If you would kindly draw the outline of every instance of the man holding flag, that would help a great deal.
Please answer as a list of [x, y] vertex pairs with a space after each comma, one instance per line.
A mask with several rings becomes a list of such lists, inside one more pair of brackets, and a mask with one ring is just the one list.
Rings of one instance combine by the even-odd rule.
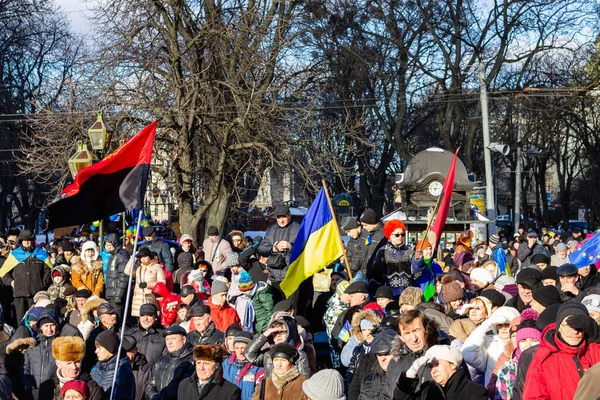
[[18, 237], [17, 242], [18, 247], [12, 251], [0, 269], [0, 275], [7, 286], [11, 286], [13, 289], [17, 321], [21, 321], [28, 309], [34, 304], [33, 297], [38, 292], [46, 289], [52, 284], [51, 270], [52, 266], [48, 254], [41, 249], [35, 246], [35, 236], [28, 230], [23, 230]]

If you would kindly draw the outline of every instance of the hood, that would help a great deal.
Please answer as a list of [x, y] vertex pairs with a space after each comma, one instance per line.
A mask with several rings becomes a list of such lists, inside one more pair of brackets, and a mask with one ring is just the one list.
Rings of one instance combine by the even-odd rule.
[[93, 311], [97, 309], [99, 305], [103, 303], [107, 303], [107, 301], [98, 297], [92, 296], [86, 302], [83, 307], [81, 311], [81, 317], [82, 321], [93, 321]]
[[109, 233], [105, 238], [105, 243], [111, 243], [116, 248], [119, 244], [120, 242], [117, 234], [115, 233]]
[[70, 280], [71, 272], [71, 267], [65, 264], [61, 264], [61, 265], [54, 267], [53, 271], [57, 271], [61, 273], [61, 275], [63, 278], [63, 282], [67, 282]]
[[[88, 264], [98, 259], [98, 249], [94, 241], [87, 241], [82, 245], [81, 252], [81, 259]], [[86, 253], [90, 249], [94, 251], [94, 253], [92, 257], [88, 257]]]
[[167, 297], [170, 293], [164, 282], [159, 282], [157, 283], [156, 283], [152, 291], [153, 294], [156, 294], [161, 297]]
[[573, 347], [568, 345], [558, 338], [555, 322], [546, 327], [542, 333], [542, 338], [538, 352], [542, 352], [544, 360], [549, 354], [560, 352], [563, 352], [567, 354], [576, 355], [576, 354], [580, 357], [584, 355], [587, 349], [587, 339], [585, 339], [579, 347]]
[[[298, 326], [296, 321], [294, 317], [284, 312], [284, 315], [282, 315], [273, 320], [272, 322], [277, 322], [285, 324], [287, 326], [288, 336], [285, 342], [292, 345], [298, 349], [303, 346], [303, 342], [298, 331]], [[269, 341], [271, 344], [271, 337]]]
[[370, 310], [364, 310], [357, 313], [352, 316], [351, 326], [352, 328], [351, 334], [357, 337], [359, 343], [364, 343], [364, 338], [360, 328], [360, 322], [365, 319], [372, 323], [376, 327], [381, 323], [381, 319], [374, 311]]

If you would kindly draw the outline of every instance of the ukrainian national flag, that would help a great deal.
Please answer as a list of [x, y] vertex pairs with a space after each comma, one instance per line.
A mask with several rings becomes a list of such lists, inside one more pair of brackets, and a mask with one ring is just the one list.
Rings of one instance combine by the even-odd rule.
[[312, 204], [303, 220], [291, 253], [289, 268], [284, 279], [279, 286], [288, 298], [296, 291], [301, 283], [316, 272], [334, 262], [343, 255], [343, 250], [340, 232], [328, 202], [325, 188], [322, 188]]
[[11, 251], [6, 260], [0, 269], [0, 277], [4, 277], [8, 273], [18, 264], [24, 261], [30, 257], [35, 257], [45, 263], [49, 268], [53, 268], [50, 258], [47, 252], [38, 247], [31, 253], [24, 251], [21, 247], [17, 247], [15, 250]]

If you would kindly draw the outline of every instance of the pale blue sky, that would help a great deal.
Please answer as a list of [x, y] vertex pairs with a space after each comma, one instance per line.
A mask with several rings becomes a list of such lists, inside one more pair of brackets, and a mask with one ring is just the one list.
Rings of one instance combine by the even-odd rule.
[[60, 7], [62, 11], [66, 14], [67, 18], [71, 21], [71, 25], [74, 31], [78, 33], [88, 33], [89, 29], [88, 24], [85, 18], [85, 15], [90, 15], [89, 8], [95, 4], [97, 0], [54, 0], [55, 4]]

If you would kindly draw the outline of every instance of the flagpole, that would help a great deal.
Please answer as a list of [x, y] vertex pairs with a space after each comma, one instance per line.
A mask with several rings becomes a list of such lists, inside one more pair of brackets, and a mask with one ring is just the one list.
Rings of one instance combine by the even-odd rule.
[[[133, 261], [132, 267], [129, 275], [128, 286], [125, 305], [122, 315], [122, 324], [121, 328], [119, 346], [116, 357], [116, 365], [111, 388], [112, 387], [111, 391], [110, 400], [114, 400], [115, 387], [117, 376], [119, 369], [119, 363], [122, 349], [122, 345], [126, 326], [127, 314], [130, 302], [131, 290], [133, 277], [135, 274], [135, 261]], [[134, 242], [132, 258], [136, 256], [138, 241], [140, 227], [142, 216], [142, 210], [141, 208], [138, 217], [136, 233]]]
[[[424, 242], [427, 238], [428, 233], [431, 227], [432, 222], [434, 217], [438, 210], [439, 204], [442, 197], [443, 191], [442, 191], [438, 197], [434, 210], [429, 220], [423, 239], [420, 246], [415, 250], [420, 251], [422, 251]], [[458, 153], [460, 148], [461, 147], [457, 148], [455, 152], [455, 157]], [[433, 248], [435, 249], [436, 244], [432, 244]]]
[[346, 253], [346, 249], [342, 240], [338, 224], [332, 204], [328, 191], [328, 189], [325, 180], [322, 180], [322, 184], [325, 190], [325, 193], [327, 200], [333, 219], [334, 225], [337, 233], [338, 239], [342, 249], [343, 254], [343, 258], [347, 273], [350, 281], [352, 281], [353, 277], [350, 269], [349, 264]]

